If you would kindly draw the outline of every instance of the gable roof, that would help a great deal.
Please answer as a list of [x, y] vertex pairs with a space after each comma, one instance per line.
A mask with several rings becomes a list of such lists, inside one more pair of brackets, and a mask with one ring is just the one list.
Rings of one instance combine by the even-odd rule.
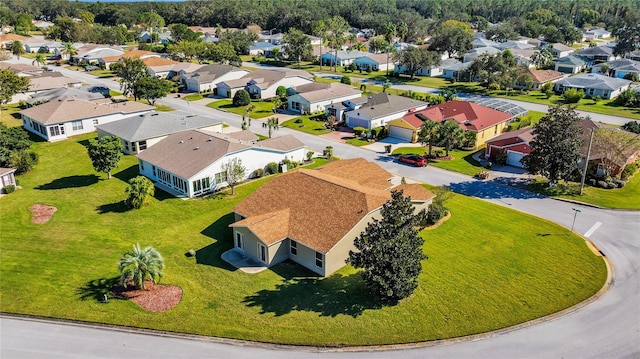
[[[313, 170], [301, 169], [279, 176], [266, 183], [236, 206], [233, 210], [246, 218], [231, 225], [233, 227], [247, 227], [268, 245], [290, 238], [318, 251], [326, 253], [332, 248], [360, 221], [369, 213], [382, 206], [391, 196], [391, 185], [387, 180], [391, 175], [377, 165], [360, 158], [356, 159], [336, 161]], [[435, 195], [417, 184], [402, 187], [413, 194], [413, 199], [426, 201]], [[331, 212], [331, 216], [319, 216], [318, 213], [326, 212], [328, 208]], [[375, 180], [367, 180], [362, 172], [372, 175]], [[378, 183], [383, 178], [384, 183]]]
[[535, 83], [543, 83], [561, 78], [562, 78], [564, 74], [560, 72], [552, 70], [540, 70], [527, 68], [523, 68], [523, 73], [526, 73], [530, 75]]
[[130, 142], [145, 140], [159, 137], [186, 130], [206, 127], [222, 123], [219, 121], [208, 117], [193, 115], [178, 111], [171, 112], [151, 112], [130, 117], [96, 126], [101, 130]]
[[243, 87], [247, 85], [249, 82], [254, 81], [256, 85], [263, 89], [269, 87], [274, 83], [286, 78], [292, 77], [296, 77], [296, 76], [312, 80], [312, 76], [307, 71], [282, 68], [284, 69], [261, 69], [249, 73], [240, 78], [223, 82], [224, 83], [231, 88]]
[[560, 52], [571, 51], [572, 51], [575, 49], [571, 47], [561, 43], [555, 43], [553, 44], [552, 45], [552, 49], [549, 50], [556, 50]]
[[26, 102], [30, 104], [33, 104], [37, 102], [44, 103], [44, 102], [53, 101], [63, 97], [71, 97], [86, 100], [91, 100], [102, 99], [104, 98], [103, 94], [86, 91], [80, 89], [74, 88], [53, 88], [55, 89], [48, 90], [41, 92], [32, 94]]
[[71, 97], [63, 97], [55, 101], [52, 101], [20, 111], [19, 113], [28, 117], [44, 125], [49, 124], [62, 123], [70, 121], [109, 115], [118, 113], [125, 114], [147, 111], [151, 111], [155, 107], [133, 101], [117, 103], [113, 103], [108, 99], [88, 101]]
[[389, 63], [393, 63], [393, 59], [392, 56], [386, 57], [389, 56], [385, 53], [381, 53], [379, 54], [370, 54], [366, 56], [360, 57], [362, 58], [366, 58], [371, 60], [376, 63], [381, 64], [386, 64], [389, 59]]
[[613, 70], [619, 71], [640, 72], [640, 61], [631, 60], [631, 59], [624, 58], [622, 59], [610, 61], [593, 66], [593, 68], [600, 68], [604, 65], [609, 66]]
[[29, 73], [40, 72], [44, 71], [42, 69], [32, 65], [20, 63], [10, 63], [2, 61], [0, 61], [0, 69], [6, 69], [10, 70], [15, 73]]
[[81, 84], [81, 81], [71, 78], [64, 76], [59, 72], [42, 72], [44, 73], [39, 73], [34, 76], [30, 77], [29, 91], [38, 91], [54, 89], [71, 86], [75, 84]]
[[198, 69], [191, 74], [190, 78], [196, 80], [201, 83], [206, 82], [211, 82], [216, 79], [226, 74], [232, 72], [237, 71], [248, 72], [240, 68], [228, 65], [213, 64], [211, 65], [206, 65]]
[[[356, 50], [352, 50], [354, 51], [337, 51], [337, 57], [338, 59], [343, 60], [356, 59], [362, 57], [364, 57], [370, 55], [370, 53]], [[332, 59], [336, 54], [334, 51], [329, 51], [331, 52], [327, 52], [322, 56], [329, 55]]]
[[146, 66], [150, 68], [164, 66], [169, 66], [178, 64], [180, 62], [166, 58], [158, 57], [148, 57], [150, 58], [146, 58], [142, 59], [142, 61]]
[[6, 34], [0, 34], [0, 42], [4, 43], [5, 42], [21, 41], [22, 42], [28, 39], [28, 37], [23, 36], [13, 33], [8, 33]]
[[401, 118], [390, 122], [389, 124], [390, 126], [394, 125], [394, 122], [399, 121], [401, 121], [409, 125], [415, 130], [419, 129], [422, 125], [424, 121], [414, 115], [412, 114], [414, 113], [409, 113]]
[[576, 53], [582, 56], [613, 56], [613, 50], [611, 47], [605, 46], [598, 46], [594, 47], [588, 47], [580, 50]]
[[564, 65], [581, 66], [583, 66], [587, 64], [590, 60], [585, 58], [581, 56], [573, 55], [563, 57], [559, 58], [554, 62], [560, 63]]
[[426, 102], [411, 99], [406, 97], [392, 95], [382, 92], [369, 97], [367, 101], [362, 105], [360, 109], [353, 110], [353, 111], [364, 114], [372, 119], [383, 117], [391, 114], [403, 111], [408, 111], [414, 108], [419, 107], [426, 106]]
[[348, 85], [340, 83], [329, 83], [327, 87], [323, 89], [318, 89], [314, 91], [299, 93], [300, 96], [307, 100], [311, 103], [339, 98], [351, 95], [356, 96], [362, 95], [360, 91]]
[[424, 110], [419, 111], [407, 115], [404, 117], [414, 116], [420, 119], [427, 119], [439, 122], [450, 120], [456, 121], [462, 129], [475, 131], [477, 132], [508, 120], [514, 117], [514, 115], [470, 102], [464, 101], [454, 100], [445, 103], [430, 107]]
[[566, 87], [579, 88], [590, 88], [608, 90], [616, 90], [629, 85], [632, 81], [623, 79], [610, 77], [593, 73], [586, 74], [580, 74], [561, 79], [555, 83]]
[[525, 128], [521, 129], [504, 133], [487, 141], [487, 146], [491, 145], [495, 145], [500, 146], [507, 144], [512, 144], [522, 142], [529, 144], [534, 137], [532, 132], [534, 128]]

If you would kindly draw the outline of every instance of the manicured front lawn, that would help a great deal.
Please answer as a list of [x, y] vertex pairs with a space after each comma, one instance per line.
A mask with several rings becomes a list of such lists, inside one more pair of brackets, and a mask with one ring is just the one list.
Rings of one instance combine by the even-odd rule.
[[[262, 118], [272, 116], [274, 115], [273, 109], [274, 107], [273, 103], [269, 101], [252, 101], [251, 105], [255, 106], [254, 110], [250, 112], [249, 116], [253, 118]], [[234, 106], [231, 99], [225, 99], [209, 103], [207, 106], [213, 108], [220, 109], [237, 114], [241, 115], [245, 115], [246, 111], [246, 107], [244, 106], [238, 107]]]
[[100, 78], [112, 78], [116, 76], [117, 75], [113, 72], [109, 70], [105, 70], [99, 69], [101, 70], [96, 70], [87, 72], [87, 73], [97, 77]]
[[[330, 132], [330, 130], [326, 129], [323, 121], [318, 121], [312, 120], [307, 116], [301, 116], [296, 118], [289, 120], [280, 124], [280, 126], [289, 128], [297, 130], [303, 132], [315, 135], [320, 135], [325, 134]], [[300, 123], [295, 121], [301, 121]]]
[[[475, 176], [480, 171], [485, 169], [479, 162], [472, 158], [472, 156], [476, 151], [470, 150], [472, 151], [456, 150], [450, 150], [450, 154], [455, 158], [451, 160], [430, 159], [428, 165], [461, 173], [471, 176]], [[410, 154], [423, 155], [428, 152], [428, 147], [398, 147], [392, 151], [392, 155]], [[436, 148], [432, 149], [435, 153]]]
[[[128, 179], [137, 174], [136, 157], [124, 156], [112, 179], [94, 172], [83, 145], [93, 134], [60, 142], [35, 144], [41, 161], [32, 172], [18, 177], [23, 188], [1, 199], [2, 227], [0, 234], [0, 308], [2, 312], [27, 314], [259, 341], [327, 346], [402, 343], [455, 337], [506, 327], [558, 311], [588, 298], [604, 284], [606, 272], [603, 260], [592, 253], [581, 238], [550, 222], [483, 201], [456, 195], [447, 203], [454, 215], [437, 229], [420, 232], [425, 239], [424, 252], [430, 257], [424, 263], [418, 290], [409, 298], [394, 306], [385, 306], [370, 297], [360, 277], [350, 266], [325, 279], [311, 276], [309, 272], [289, 262], [257, 274], [249, 275], [235, 269], [220, 259], [221, 253], [232, 247], [230, 224], [233, 220], [232, 207], [270, 178], [265, 178], [236, 187], [236, 196], [225, 194], [197, 200], [180, 200], [160, 192], [141, 210], [128, 211], [122, 206]], [[183, 293], [182, 303], [170, 311], [159, 313], [146, 312], [132, 302], [112, 298], [105, 304], [97, 302], [106, 280], [117, 276], [116, 260], [135, 243], [154, 246], [165, 257], [166, 269], [161, 283], [181, 286]], [[36, 202], [56, 206], [58, 210], [47, 224], [32, 224], [28, 207]], [[184, 256], [190, 248], [196, 251], [195, 259]]]
[[205, 97], [201, 94], [193, 93], [195, 94], [191, 94], [181, 97], [186, 101], [195, 101], [200, 100], [204, 98]]

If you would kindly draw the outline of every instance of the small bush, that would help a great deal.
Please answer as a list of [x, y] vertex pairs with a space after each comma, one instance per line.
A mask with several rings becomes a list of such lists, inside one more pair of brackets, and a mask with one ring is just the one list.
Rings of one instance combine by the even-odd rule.
[[632, 176], [636, 173], [638, 169], [638, 165], [635, 163], [630, 164], [626, 165], [621, 174], [621, 178], [624, 180]]
[[498, 154], [497, 154], [495, 159], [496, 163], [500, 164], [501, 165], [505, 165], [507, 161], [508, 155], [506, 150], [502, 149], [501, 149]]
[[302, 124], [303, 123], [303, 119], [301, 118], [296, 118], [298, 119], [294, 120], [294, 123], [298, 124]]
[[607, 182], [603, 181], [598, 181], [597, 183], [598, 187], [605, 189], [608, 189], [608, 185]]
[[610, 181], [608, 182], [607, 183], [607, 187], [611, 189], [618, 188], [618, 187], [616, 183], [617, 182]]
[[257, 169], [253, 171], [251, 175], [251, 178], [259, 178], [264, 176], [265, 174], [265, 170], [263, 169]]
[[344, 84], [351, 85], [351, 80], [349, 76], [345, 75], [341, 78], [340, 82]]
[[333, 157], [333, 147], [331, 146], [326, 146], [325, 150], [323, 150], [323, 156], [328, 159], [332, 159]]
[[313, 157], [314, 153], [313, 151], [308, 151], [306, 154], [306, 159], [307, 161], [311, 161], [312, 157]]
[[576, 103], [580, 101], [585, 95], [584, 91], [573, 88], [569, 88], [564, 92], [563, 97], [565, 103]]
[[2, 189], [4, 193], [9, 194], [14, 192], [15, 190], [15, 186], [13, 185], [7, 185]]
[[476, 176], [480, 179], [488, 179], [489, 175], [489, 172], [487, 171], [479, 171]]
[[269, 174], [277, 174], [278, 172], [278, 164], [275, 162], [270, 162], [265, 166], [264, 171]]
[[622, 180], [616, 180], [615, 183], [618, 189], [619, 188], [623, 188], [625, 186], [626, 182]]
[[596, 179], [592, 178], [588, 180], [590, 185], [595, 187], [596, 185]]
[[488, 169], [490, 169], [492, 166], [492, 161], [491, 163], [490, 161], [486, 163], [485, 167]]
[[447, 208], [440, 202], [435, 201], [430, 205], [426, 215], [426, 222], [429, 226], [435, 224], [447, 214], [448, 212]]
[[358, 137], [362, 135], [362, 134], [365, 130], [365, 128], [361, 127], [357, 127], [353, 128], [355, 135], [358, 136]]
[[296, 168], [297, 166], [298, 168], [299, 163], [295, 161], [293, 161], [289, 159], [284, 159], [282, 162], [287, 166], [287, 170], [291, 170]]

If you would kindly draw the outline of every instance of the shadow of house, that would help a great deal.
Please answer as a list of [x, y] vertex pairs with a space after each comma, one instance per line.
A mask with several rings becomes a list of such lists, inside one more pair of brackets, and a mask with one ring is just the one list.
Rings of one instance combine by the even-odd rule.
[[91, 175], [77, 175], [64, 177], [56, 179], [46, 184], [41, 185], [35, 188], [41, 190], [53, 190], [71, 188], [87, 187], [96, 183], [100, 180], [99, 176], [93, 174]]
[[243, 303], [250, 307], [261, 307], [261, 314], [272, 313], [276, 316], [281, 316], [296, 311], [316, 312], [321, 316], [335, 317], [339, 315], [347, 315], [355, 318], [359, 316], [367, 309], [380, 309], [383, 305], [371, 295], [359, 274], [355, 273], [347, 276], [336, 274], [324, 279], [316, 278], [306, 278], [285, 280], [276, 286], [274, 290], [266, 289], [262, 290], [253, 295], [244, 298]]
[[452, 183], [449, 187], [449, 189], [457, 193], [484, 199], [499, 199], [503, 198], [524, 199], [543, 198], [545, 197], [531, 192], [522, 190], [498, 183], [485, 181], [466, 181], [468, 182]]
[[129, 167], [114, 174], [113, 173], [113, 177], [117, 178], [122, 181], [126, 183], [128, 183], [130, 179], [131, 179], [139, 175], [138, 166], [139, 165], [133, 165]]
[[111, 278], [101, 278], [88, 281], [85, 285], [77, 289], [76, 293], [79, 297], [80, 300], [88, 300], [92, 299], [98, 302], [105, 302], [105, 296], [109, 299], [119, 298], [114, 296], [112, 291], [119, 283], [119, 277], [113, 277]]
[[234, 222], [235, 218], [234, 213], [229, 213], [219, 218], [199, 233], [211, 238], [215, 241], [214, 242], [204, 247], [197, 250], [195, 256], [197, 264], [201, 264], [208, 265], [232, 271], [238, 270], [235, 267], [225, 261], [221, 257], [222, 253], [233, 248], [233, 244], [231, 240], [232, 236], [232, 231], [229, 225]]

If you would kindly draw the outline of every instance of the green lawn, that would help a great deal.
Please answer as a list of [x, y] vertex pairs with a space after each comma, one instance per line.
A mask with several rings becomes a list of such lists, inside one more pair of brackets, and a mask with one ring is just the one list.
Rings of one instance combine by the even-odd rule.
[[579, 188], [580, 184], [575, 182], [570, 182], [565, 186], [557, 186], [553, 188], [548, 187], [548, 181], [540, 179], [529, 185], [530, 190], [549, 196], [553, 196], [588, 203], [607, 208], [630, 209], [640, 209], [640, 174], [636, 173], [632, 178], [623, 188], [615, 189], [604, 189], [585, 185], [582, 196], [579, 195]]
[[[309, 119], [309, 116], [301, 116], [296, 118], [289, 120], [280, 124], [281, 127], [285, 127], [297, 130], [303, 132], [315, 135], [320, 135], [325, 134], [330, 132], [330, 130], [326, 129], [323, 121], [317, 121]], [[296, 121], [300, 121], [301, 119], [302, 123], [296, 123]]]
[[9, 127], [22, 126], [21, 116], [17, 112], [21, 111], [18, 103], [14, 103], [16, 104], [1, 105], [0, 112], [0, 122], [4, 123]]
[[[433, 159], [429, 161], [429, 165], [436, 167], [462, 173], [471, 176], [475, 176], [480, 171], [484, 169], [479, 162], [472, 158], [473, 153], [477, 152], [478, 150], [465, 151], [456, 149], [449, 152], [455, 158], [451, 160]], [[403, 154], [413, 154], [422, 155], [428, 152], [428, 148], [424, 147], [399, 147], [393, 150], [392, 155], [396, 156]], [[434, 147], [433, 151], [435, 152], [436, 148]]]
[[371, 143], [366, 140], [363, 140], [359, 138], [354, 138], [344, 141], [348, 144], [356, 146], [364, 146], [369, 144]]
[[[252, 101], [251, 105], [255, 106], [255, 110], [251, 111], [249, 116], [253, 118], [263, 118], [275, 115], [274, 114], [273, 109], [274, 106], [272, 102], [268, 101], [264, 101]], [[213, 108], [220, 109], [237, 114], [241, 115], [245, 115], [246, 111], [246, 107], [244, 106], [238, 107], [234, 106], [231, 99], [225, 99], [209, 103], [207, 106]]]
[[100, 69], [98, 70], [96, 70], [87, 72], [87, 73], [97, 77], [100, 78], [112, 78], [116, 76], [117, 75], [113, 72], [109, 70], [105, 69], [106, 70]]
[[[35, 145], [41, 160], [33, 171], [18, 178], [23, 189], [0, 199], [2, 215], [0, 277], [0, 308], [2, 312], [26, 314], [268, 342], [327, 346], [401, 343], [457, 337], [505, 327], [555, 312], [582, 301], [598, 291], [605, 281], [606, 272], [603, 260], [592, 253], [581, 238], [550, 222], [482, 201], [456, 194], [448, 204], [454, 215], [438, 229], [420, 232], [425, 239], [424, 251], [430, 258], [423, 263], [424, 270], [416, 294], [394, 306], [386, 306], [370, 298], [358, 274], [350, 266], [323, 280], [296, 265], [288, 262], [258, 274], [249, 275], [234, 269], [220, 259], [220, 254], [232, 246], [228, 224], [232, 222], [231, 208], [270, 178], [265, 178], [236, 187], [236, 196], [223, 194], [200, 200], [180, 200], [160, 192], [141, 210], [128, 211], [122, 206], [127, 180], [137, 173], [136, 157], [124, 156], [111, 181], [93, 171], [83, 144], [95, 134], [54, 143], [40, 142]], [[96, 301], [109, 279], [117, 276], [116, 260], [135, 243], [154, 246], [165, 258], [166, 268], [162, 283], [181, 286], [183, 293], [182, 302], [172, 310], [161, 313], [147, 313], [132, 302], [112, 298], [106, 305]], [[49, 223], [33, 225], [28, 207], [36, 202], [56, 206], [58, 210]], [[183, 255], [190, 249], [196, 250], [195, 259]]]
[[195, 93], [194, 94], [190, 94], [182, 97], [185, 101], [195, 101], [203, 99], [205, 97], [201, 94]]

